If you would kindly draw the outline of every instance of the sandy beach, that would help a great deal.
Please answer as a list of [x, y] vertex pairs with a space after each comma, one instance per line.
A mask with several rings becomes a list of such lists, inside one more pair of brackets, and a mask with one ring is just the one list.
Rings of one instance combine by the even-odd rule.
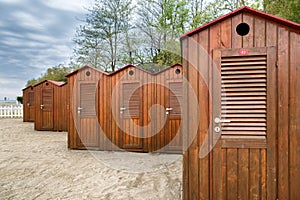
[[69, 150], [67, 147], [67, 132], [42, 132], [34, 131], [33, 123], [23, 123], [21, 119], [0, 119], [0, 199], [88, 199], [121, 200], [142, 200], [146, 199], [153, 200], [174, 200], [181, 199], [182, 185], [182, 156], [169, 154], [146, 154], [123, 152], [110, 152]]

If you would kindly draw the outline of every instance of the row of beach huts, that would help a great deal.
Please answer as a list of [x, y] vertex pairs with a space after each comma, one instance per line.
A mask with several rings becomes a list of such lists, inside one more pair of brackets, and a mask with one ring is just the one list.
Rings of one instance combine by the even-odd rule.
[[[148, 152], [152, 152], [158, 150], [168, 152], [181, 152], [182, 141], [180, 128], [181, 122], [181, 108], [180, 104], [182, 100], [182, 65], [176, 64], [156, 73], [151, 73], [135, 66], [129, 65], [109, 74], [91, 67], [85, 66], [67, 75], [68, 82], [58, 82], [50, 80], [46, 80], [34, 85], [23, 89], [24, 115], [23, 122], [34, 122], [35, 130], [41, 131], [45, 130], [50, 131], [68, 131], [68, 147], [74, 149], [117, 150], [121, 150]], [[159, 105], [162, 107], [154, 106], [152, 105]]]
[[183, 152], [183, 199], [296, 199], [300, 199], [300, 78], [300, 24], [296, 23], [247, 7], [242, 7], [181, 36], [182, 65], [174, 65], [156, 74], [152, 74], [130, 65], [110, 74], [99, 71], [87, 66], [68, 75], [68, 83], [58, 83], [51, 81], [45, 81], [35, 86], [24, 89], [25, 110], [24, 120], [34, 120], [36, 130], [68, 130], [68, 148], [111, 150], [118, 148], [136, 151], [152, 152], [158, 150], [165, 152]]

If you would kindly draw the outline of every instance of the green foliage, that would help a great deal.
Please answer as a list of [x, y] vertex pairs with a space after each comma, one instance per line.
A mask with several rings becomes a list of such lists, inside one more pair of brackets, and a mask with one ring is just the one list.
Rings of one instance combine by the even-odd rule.
[[247, 6], [286, 18], [299, 23], [300, 19], [299, 13], [299, 0], [209, 0], [137, 0], [136, 7], [133, 7], [130, 0], [95, 0], [94, 6], [88, 9], [89, 13], [84, 21], [86, 23], [78, 28], [74, 40], [75, 43], [73, 64], [80, 66], [87, 64], [106, 71], [113, 71], [117, 68], [124, 65], [131, 64], [140, 66], [151, 71], [157, 71], [165, 67], [181, 61], [179, 39], [180, 35], [188, 31], [196, 28], [242, 6]]
[[85, 25], [80, 26], [77, 30], [74, 40], [76, 46], [74, 49], [74, 62], [80, 65], [87, 64], [97, 68], [101, 68], [103, 70], [110, 70], [114, 71], [117, 66], [121, 64], [125, 53], [123, 52], [121, 47], [126, 41], [126, 34], [130, 29], [130, 21], [132, 9], [130, 0], [95, 0], [94, 6], [88, 10], [89, 14], [87, 14], [85, 21]]
[[21, 96], [17, 96], [17, 101], [21, 103], [22, 105], [23, 103], [23, 97]]
[[264, 0], [263, 6], [265, 12], [276, 15], [281, 17], [295, 22], [300, 23], [300, 1], [298, 0]]
[[50, 68], [47, 69], [46, 73], [40, 75], [42, 76], [36, 79], [32, 79], [27, 81], [26, 87], [32, 85], [34, 85], [42, 81], [47, 80], [62, 81], [66, 82], [67, 80], [67, 78], [65, 76], [73, 70], [74, 70], [74, 68], [62, 66], [63, 65], [60, 65]]

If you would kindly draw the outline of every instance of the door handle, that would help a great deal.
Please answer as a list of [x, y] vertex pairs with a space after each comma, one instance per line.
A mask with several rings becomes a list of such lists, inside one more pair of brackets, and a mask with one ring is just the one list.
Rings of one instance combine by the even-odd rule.
[[120, 114], [123, 114], [126, 109], [125, 107], [120, 107]]
[[218, 118], [215, 118], [214, 122], [217, 123], [230, 123], [231, 121], [230, 120], [222, 119], [221, 119], [217, 117]]
[[44, 107], [44, 105], [40, 105], [40, 109], [43, 109]]
[[77, 109], [78, 114], [80, 114], [80, 113], [83, 108], [79, 107]]
[[172, 111], [174, 109], [170, 107], [169, 107], [165, 109], [167, 110], [165, 111]]

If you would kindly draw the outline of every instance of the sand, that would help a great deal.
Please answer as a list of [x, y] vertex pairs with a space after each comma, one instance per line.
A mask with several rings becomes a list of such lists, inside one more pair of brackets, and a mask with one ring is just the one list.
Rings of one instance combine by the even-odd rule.
[[0, 199], [81, 199], [128, 200], [132, 199], [171, 200], [181, 199], [182, 187], [182, 156], [169, 154], [146, 154], [123, 152], [111, 152], [69, 150], [66, 145], [67, 143], [67, 132], [42, 132], [34, 131], [33, 127], [33, 123], [24, 123], [19, 119], [0, 119]]

